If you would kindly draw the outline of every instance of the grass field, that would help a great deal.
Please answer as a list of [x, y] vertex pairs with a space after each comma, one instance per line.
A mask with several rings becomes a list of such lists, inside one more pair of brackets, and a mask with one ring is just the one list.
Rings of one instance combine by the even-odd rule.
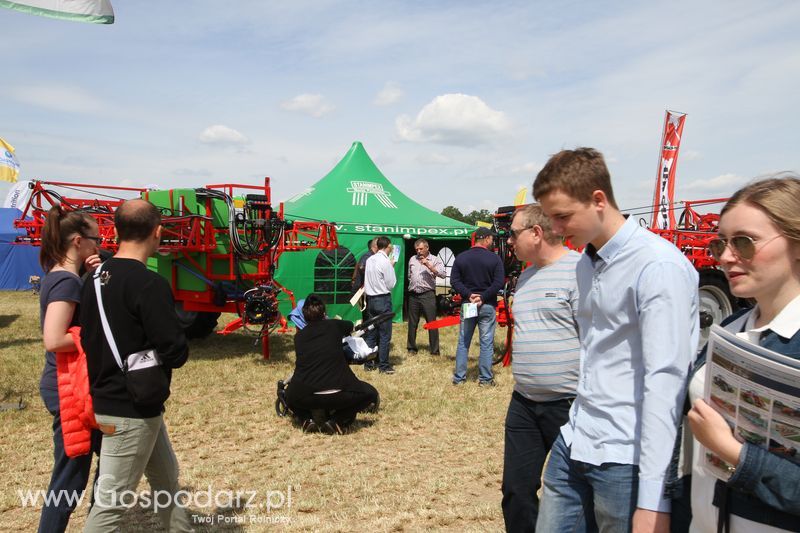
[[[471, 349], [469, 383], [455, 388], [450, 382], [454, 361], [457, 328], [442, 329], [441, 356], [427, 355], [427, 333], [420, 331], [420, 355], [405, 354], [406, 325], [394, 324], [391, 358], [398, 372], [390, 377], [356, 368], [357, 375], [373, 384], [382, 394], [382, 410], [376, 414], [361, 415], [349, 435], [304, 434], [273, 412], [276, 381], [289, 375], [293, 366], [292, 335], [272, 336], [272, 359], [264, 362], [251, 336], [213, 336], [191, 344], [189, 363], [174, 373], [171, 397], [166, 406], [166, 422], [181, 469], [181, 482], [199, 504], [190, 506], [199, 531], [259, 531], [271, 529], [333, 531], [410, 531], [427, 530], [466, 531], [500, 531], [504, 527], [500, 508], [504, 417], [512, 387], [510, 368], [495, 367], [497, 388], [477, 387], [477, 336]], [[37, 393], [44, 356], [38, 325], [38, 297], [31, 294], [0, 292], [0, 403], [24, 401], [28, 408], [0, 412], [0, 531], [32, 531], [38, 523], [39, 507], [22, 507], [17, 490], [46, 490], [52, 466], [52, 421]], [[135, 508], [127, 512], [125, 532], [160, 530], [152, 511]], [[81, 531], [88, 508], [88, 500], [74, 513], [69, 531]], [[242, 494], [239, 507], [231, 495], [239, 490]], [[242, 505], [253, 494], [252, 508]], [[138, 490], [149, 488], [144, 479]], [[211, 489], [212, 502], [204, 495]]]

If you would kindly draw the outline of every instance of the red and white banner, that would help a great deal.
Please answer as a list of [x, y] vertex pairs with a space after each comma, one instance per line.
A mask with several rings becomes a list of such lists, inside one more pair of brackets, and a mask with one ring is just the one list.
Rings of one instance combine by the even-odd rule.
[[675, 219], [673, 206], [674, 198], [675, 179], [678, 154], [686, 114], [666, 111], [659, 161], [653, 205], [653, 215], [650, 228], [659, 229], [675, 229]]

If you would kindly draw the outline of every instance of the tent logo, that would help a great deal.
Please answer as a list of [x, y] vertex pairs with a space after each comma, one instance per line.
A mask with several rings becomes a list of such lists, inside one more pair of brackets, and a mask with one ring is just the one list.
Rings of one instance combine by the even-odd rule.
[[374, 195], [384, 207], [392, 209], [398, 209], [395, 203], [389, 198], [390, 193], [384, 190], [383, 185], [379, 183], [363, 181], [351, 181], [351, 187], [346, 191], [352, 193], [352, 206], [367, 206], [368, 195]]

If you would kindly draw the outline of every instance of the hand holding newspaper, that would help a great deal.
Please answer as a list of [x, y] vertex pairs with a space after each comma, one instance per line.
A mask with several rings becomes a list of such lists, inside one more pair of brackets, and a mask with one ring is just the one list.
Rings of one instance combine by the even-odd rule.
[[[800, 460], [800, 368], [800, 362], [747, 341], [714, 324], [711, 329], [708, 343], [704, 397], [706, 402], [722, 415], [733, 429], [734, 435], [741, 443], [745, 441], [796, 461]], [[702, 463], [708, 472], [719, 479], [728, 480], [736, 465], [730, 465], [706, 448], [702, 448]]]

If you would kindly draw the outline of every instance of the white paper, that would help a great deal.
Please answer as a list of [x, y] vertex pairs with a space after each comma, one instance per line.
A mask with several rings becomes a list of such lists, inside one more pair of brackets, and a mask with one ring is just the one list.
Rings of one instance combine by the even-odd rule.
[[462, 303], [461, 314], [462, 318], [472, 318], [478, 316], [478, 304], [474, 303]]
[[359, 302], [361, 300], [362, 296], [364, 293], [364, 288], [363, 286], [351, 297], [350, 302], [351, 306], [357, 307], [356, 306], [360, 307]]
[[[734, 435], [741, 442], [746, 441], [777, 454], [793, 457], [800, 453], [800, 371], [799, 362], [744, 340], [714, 324], [711, 329], [708, 343], [704, 397], [707, 403], [720, 413], [733, 429]], [[713, 476], [723, 480], [730, 478], [733, 465], [729, 465], [709, 450], [702, 448], [703, 465]]]

